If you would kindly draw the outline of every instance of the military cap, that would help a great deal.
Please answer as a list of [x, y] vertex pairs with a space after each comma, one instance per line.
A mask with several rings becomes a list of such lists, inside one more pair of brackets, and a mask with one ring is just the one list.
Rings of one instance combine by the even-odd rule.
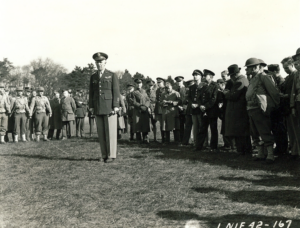
[[280, 68], [278, 64], [270, 64], [269, 66], [268, 64], [268, 69], [270, 72], [279, 71], [280, 71]]
[[17, 88], [16, 86], [16, 91], [23, 91], [23, 87], [22, 86], [18, 86]]
[[0, 83], [0, 88], [5, 88], [5, 87], [4, 83]]
[[203, 76], [203, 75], [202, 71], [201, 71], [197, 69], [193, 71], [192, 75], [194, 76], [195, 75], [199, 75]]
[[214, 76], [215, 74], [215, 73], [209, 70], [205, 69], [203, 71], [204, 75], [210, 75]]
[[232, 64], [234, 65], [230, 65], [228, 68], [228, 75], [233, 75], [231, 74], [239, 73], [241, 68], [239, 68], [237, 64]]
[[132, 84], [127, 84], [127, 88], [130, 87], [134, 87], [134, 85]]
[[95, 53], [92, 57], [95, 61], [100, 61], [108, 59], [108, 55], [104, 53], [100, 52]]
[[259, 61], [261, 66], [266, 67], [267, 65], [263, 60], [259, 59], [257, 60]]
[[156, 79], [158, 83], [161, 82], [165, 82], [165, 79], [164, 79], [160, 77], [156, 78]]
[[178, 82], [182, 81], [183, 79], [184, 81], [184, 77], [182, 76], [178, 76], [174, 78], [176, 79], [175, 80]]
[[219, 84], [224, 84], [226, 82], [222, 79], [218, 79], [217, 82]]
[[147, 83], [148, 84], [152, 86], [156, 83], [152, 80], [148, 80]]
[[138, 78], [137, 78], [133, 80], [135, 81], [133, 82], [138, 83], [142, 83], [142, 79]]
[[299, 56], [300, 54], [300, 48], [298, 48], [295, 55], [292, 56], [293, 60], [295, 61], [297, 56]]
[[39, 87], [38, 86], [37, 91], [42, 91], [43, 93], [44, 89], [43, 87]]

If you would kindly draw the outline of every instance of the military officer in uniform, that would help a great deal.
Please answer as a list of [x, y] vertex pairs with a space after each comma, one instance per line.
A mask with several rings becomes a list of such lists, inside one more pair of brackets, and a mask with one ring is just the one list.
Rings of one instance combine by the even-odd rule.
[[0, 83], [0, 144], [5, 144], [4, 137], [5, 137], [8, 126], [8, 114], [9, 116], [11, 111], [10, 109], [10, 105], [6, 96], [4, 88], [5, 87], [3, 83]]
[[195, 151], [200, 150], [200, 137], [201, 113], [198, 103], [198, 95], [199, 89], [201, 82], [201, 78], [203, 75], [202, 71], [195, 69], [192, 74], [194, 78], [195, 83], [191, 86], [189, 88], [187, 99], [189, 103], [188, 105], [191, 107], [192, 120], [193, 124], [193, 134], [195, 142]]
[[20, 134], [23, 142], [27, 142], [26, 139], [25, 135], [26, 131], [26, 119], [27, 121], [26, 112], [28, 115], [30, 119], [31, 117], [31, 112], [28, 106], [28, 102], [26, 97], [23, 96], [23, 87], [17, 87], [16, 90], [17, 94], [16, 98], [12, 101], [11, 108], [11, 112], [13, 116], [14, 124], [14, 131], [13, 129], [14, 137], [14, 142], [17, 143], [18, 141], [18, 135]]
[[132, 141], [134, 140], [133, 123], [133, 112], [134, 108], [133, 101], [133, 97], [134, 85], [132, 84], [128, 84], [127, 87], [127, 91], [126, 100], [128, 104], [127, 115], [128, 113], [128, 122], [130, 126], [130, 141]]
[[148, 89], [146, 91], [148, 96], [150, 100], [150, 105], [149, 109], [150, 119], [152, 125], [152, 129], [154, 138], [154, 141], [157, 142], [156, 133], [157, 133], [156, 122], [155, 115], [154, 111], [156, 102], [156, 90], [154, 88], [155, 82], [152, 80], [148, 80], [147, 83]]
[[39, 142], [40, 140], [40, 136], [42, 133], [43, 137], [44, 142], [45, 141], [49, 141], [47, 137], [48, 133], [49, 123], [49, 117], [53, 116], [52, 115], [52, 112], [48, 98], [44, 95], [44, 88], [40, 86], [37, 90], [38, 95], [37, 96], [32, 98], [30, 105], [30, 109], [32, 114], [34, 110], [35, 111], [34, 118], [35, 131], [36, 137], [36, 141]]
[[179, 117], [178, 116], [180, 123], [180, 127], [179, 131], [180, 137], [180, 142], [184, 141], [183, 140], [185, 125], [185, 112], [186, 110], [184, 106], [182, 105], [185, 103], [186, 95], [186, 88], [183, 83], [184, 77], [182, 76], [178, 76], [176, 77], [175, 78], [176, 84], [177, 84], [175, 88], [173, 89], [178, 92], [179, 92], [180, 96], [181, 103], [178, 107]]
[[117, 116], [116, 114], [119, 110], [119, 100], [120, 96], [119, 85], [119, 80], [116, 74], [110, 71], [105, 68], [108, 56], [106, 53], [98, 52], [93, 55], [93, 59], [95, 60], [98, 71], [90, 77], [89, 96], [89, 108], [95, 115], [98, 134], [102, 156], [105, 163], [107, 162], [110, 157], [113, 161], [116, 157], [117, 153]]
[[165, 136], [164, 132], [162, 128], [162, 106], [161, 101], [162, 96], [165, 91], [165, 79], [159, 77], [155, 80], [157, 80], [157, 85], [158, 87], [156, 91], [156, 102], [154, 110], [155, 118], [156, 121], [159, 122], [161, 132], [162, 142], [163, 144], [165, 141]]
[[78, 90], [77, 96], [74, 98], [76, 105], [76, 110], [75, 114], [76, 118], [76, 137], [84, 137], [84, 125], [85, 127], [84, 121], [86, 113], [86, 107], [87, 103], [85, 99], [84, 99], [82, 95], [83, 95], [83, 91], [82, 90]]
[[200, 136], [199, 149], [202, 149], [208, 134], [208, 126], [210, 126], [211, 134], [210, 147], [212, 152], [218, 152], [218, 125], [217, 123], [219, 111], [218, 94], [218, 84], [211, 80], [215, 74], [211, 71], [206, 69], [203, 71], [206, 84], [199, 90], [198, 97], [198, 105], [201, 111], [200, 118], [201, 116]]

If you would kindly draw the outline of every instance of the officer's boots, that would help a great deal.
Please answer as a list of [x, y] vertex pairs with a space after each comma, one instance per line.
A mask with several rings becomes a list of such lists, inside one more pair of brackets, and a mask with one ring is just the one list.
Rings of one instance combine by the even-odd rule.
[[0, 144], [5, 144], [5, 142], [4, 137], [6, 136], [2, 135], [0, 137]]
[[40, 135], [36, 135], [36, 142], [39, 142], [40, 140]]
[[22, 135], [21, 138], [22, 136], [22, 141], [25, 142], [27, 142], [26, 137], [25, 133], [24, 135], [23, 133]]
[[18, 143], [18, 135], [14, 135], [14, 142], [17, 143]]

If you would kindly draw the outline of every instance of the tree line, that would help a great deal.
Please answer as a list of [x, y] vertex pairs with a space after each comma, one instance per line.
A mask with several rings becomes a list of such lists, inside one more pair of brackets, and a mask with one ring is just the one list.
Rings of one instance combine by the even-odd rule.
[[[36, 88], [40, 86], [44, 87], [45, 95], [51, 95], [55, 90], [60, 91], [63, 89], [71, 89], [72, 91], [81, 90], [88, 92], [90, 76], [97, 70], [93, 63], [88, 63], [85, 67], [75, 66], [74, 68], [69, 74], [66, 68], [60, 64], [58, 64], [49, 58], [44, 59], [40, 58], [32, 61], [27, 65], [21, 66], [15, 66], [8, 58], [4, 58], [0, 63], [0, 82], [4, 83], [12, 90], [18, 86], [27, 86]], [[118, 76], [120, 85], [120, 91], [126, 91], [127, 84], [134, 83], [134, 78], [142, 78], [143, 79], [144, 88], [146, 88], [146, 82], [152, 79], [148, 76], [145, 76], [141, 73], [137, 72], [132, 76], [127, 69], [124, 71], [115, 71], [114, 73]], [[165, 79], [173, 84], [175, 83], [171, 76], [169, 76]]]

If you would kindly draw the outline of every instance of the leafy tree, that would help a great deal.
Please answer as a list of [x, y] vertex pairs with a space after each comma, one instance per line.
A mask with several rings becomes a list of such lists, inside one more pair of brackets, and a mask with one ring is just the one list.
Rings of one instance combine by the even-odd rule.
[[12, 81], [10, 80], [15, 81], [15, 77], [11, 78], [11, 73], [10, 75], [11, 71], [16, 67], [14, 67], [12, 62], [11, 62], [6, 58], [4, 58], [3, 61], [0, 61], [0, 81], [3, 82], [9, 83]]

